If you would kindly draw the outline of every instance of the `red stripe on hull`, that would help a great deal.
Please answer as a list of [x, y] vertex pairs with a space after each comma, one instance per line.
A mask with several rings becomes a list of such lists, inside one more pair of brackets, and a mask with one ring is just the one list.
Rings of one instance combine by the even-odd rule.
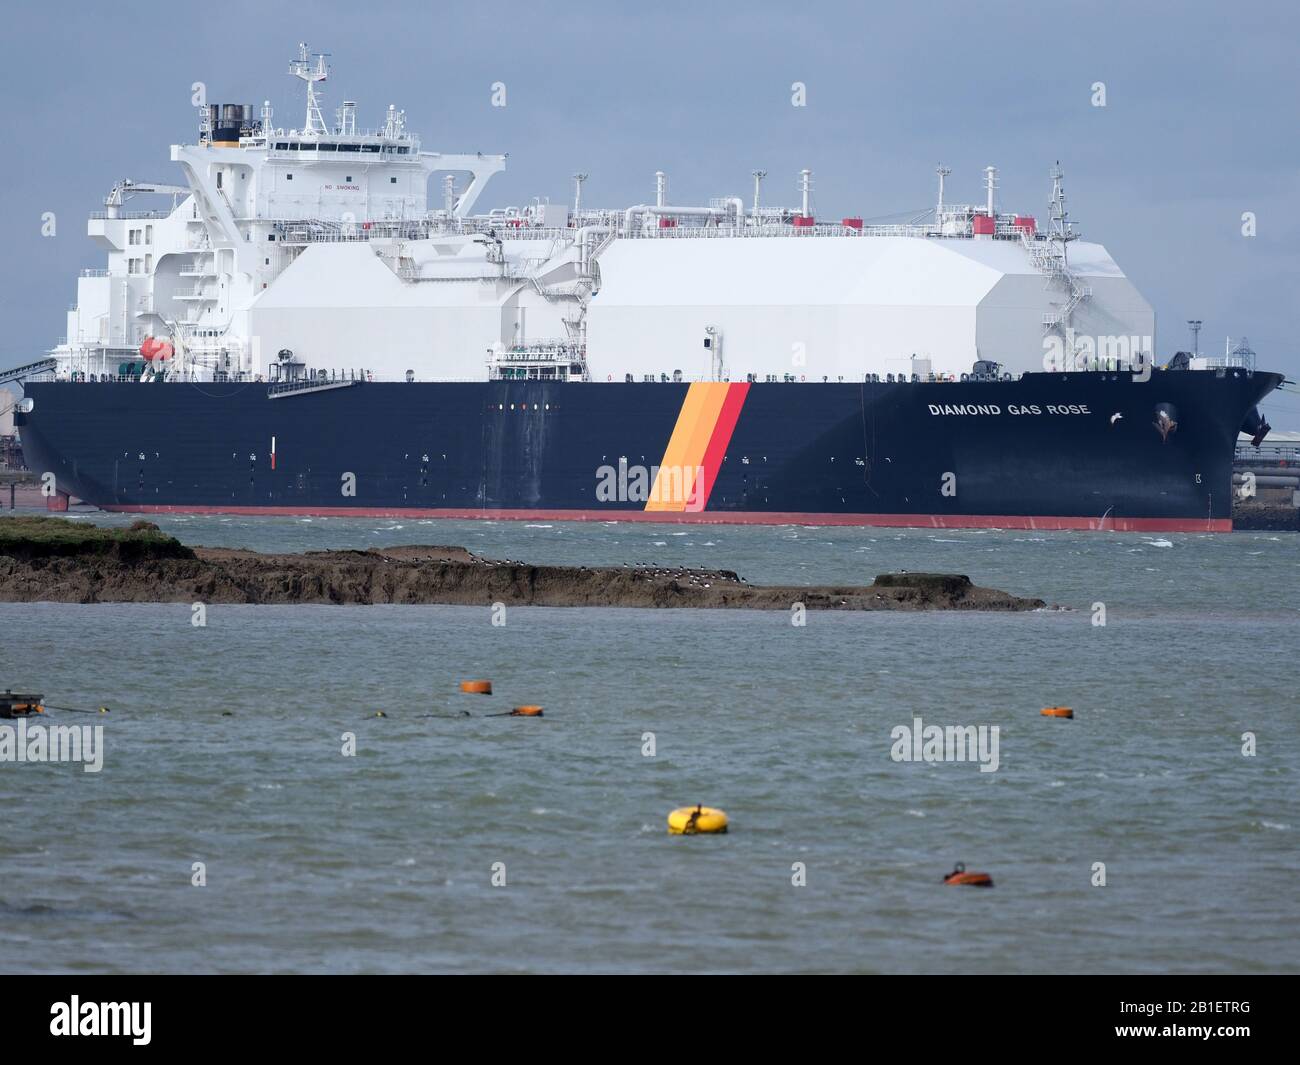
[[750, 386], [748, 381], [729, 385], [728, 391], [702, 461], [702, 484], [697, 490], [702, 509], [707, 506], [716, 478], [742, 409]]
[[671, 524], [803, 525], [951, 529], [993, 529], [1049, 531], [1158, 532], [1217, 533], [1232, 532], [1232, 519], [1017, 516], [752, 512], [686, 512], [607, 510], [466, 510], [419, 508], [230, 506], [106, 505], [99, 509], [115, 512], [158, 514], [220, 514], [244, 516], [298, 516], [472, 520], [639, 522]]

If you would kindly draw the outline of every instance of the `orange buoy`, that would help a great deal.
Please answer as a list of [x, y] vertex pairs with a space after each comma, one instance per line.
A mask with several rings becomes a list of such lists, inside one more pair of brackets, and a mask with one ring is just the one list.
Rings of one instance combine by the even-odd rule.
[[951, 873], [944, 878], [943, 883], [947, 885], [962, 885], [984, 887], [994, 887], [993, 880], [989, 874], [982, 872], [967, 872], [964, 863], [958, 862]]
[[1074, 715], [1073, 710], [1067, 707], [1048, 707], [1041, 710], [1041, 716], [1064, 718], [1072, 719]]
[[542, 706], [532, 705], [517, 706], [510, 712], [510, 716], [535, 717], [543, 716], [544, 712]]
[[490, 680], [468, 680], [460, 682], [460, 689], [462, 692], [475, 694], [492, 694], [492, 685]]

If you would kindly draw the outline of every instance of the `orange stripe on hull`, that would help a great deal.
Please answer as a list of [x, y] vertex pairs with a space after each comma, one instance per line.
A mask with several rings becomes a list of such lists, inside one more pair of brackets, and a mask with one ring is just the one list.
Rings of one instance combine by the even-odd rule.
[[727, 396], [729, 385], [724, 382], [695, 382], [690, 385], [650, 494], [645, 510], [663, 512], [682, 512], [688, 509], [702, 509], [703, 504], [699, 502], [699, 486], [695, 484], [698, 468], [702, 465], [705, 453]]
[[660, 473], [656, 475], [651, 491], [651, 498], [643, 508], [648, 511], [667, 511], [675, 509], [670, 503], [661, 500], [661, 495], [665, 494], [667, 477], [663, 471], [665, 467], [680, 464], [680, 456], [684, 454], [695, 421], [698, 417], [704, 393], [699, 383], [692, 383], [689, 387], [660, 464]]

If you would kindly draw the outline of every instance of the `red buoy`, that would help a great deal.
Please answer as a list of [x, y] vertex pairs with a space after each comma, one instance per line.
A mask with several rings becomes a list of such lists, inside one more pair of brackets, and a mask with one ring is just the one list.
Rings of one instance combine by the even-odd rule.
[[964, 863], [958, 862], [952, 872], [946, 876], [943, 881], [945, 885], [964, 885], [990, 888], [994, 886], [991, 876], [983, 872], [967, 872]]

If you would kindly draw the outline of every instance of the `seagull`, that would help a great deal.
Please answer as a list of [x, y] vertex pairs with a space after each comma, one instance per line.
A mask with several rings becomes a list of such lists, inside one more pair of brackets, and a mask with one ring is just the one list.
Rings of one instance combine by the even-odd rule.
[[1115, 412], [1110, 418], [1110, 424], [1114, 424], [1124, 416], [1119, 412]]

